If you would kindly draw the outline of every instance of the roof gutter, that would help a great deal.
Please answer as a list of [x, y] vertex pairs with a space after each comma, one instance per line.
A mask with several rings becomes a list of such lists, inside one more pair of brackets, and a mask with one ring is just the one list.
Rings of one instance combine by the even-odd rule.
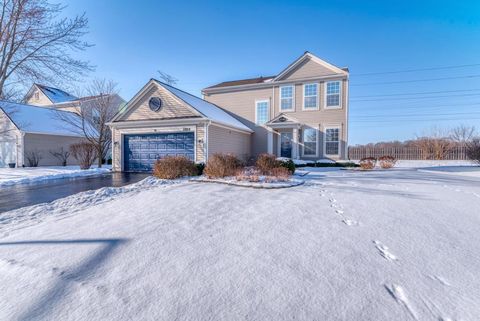
[[325, 75], [321, 77], [314, 77], [284, 80], [276, 81], [272, 81], [264, 83], [241, 85], [230, 86], [213, 88], [206, 88], [201, 91], [203, 95], [207, 95], [214, 93], [221, 93], [235, 91], [251, 89], [269, 88], [278, 85], [295, 82], [303, 82], [319, 80], [319, 81], [324, 80], [336, 79], [340, 78], [344, 78], [348, 76], [348, 74], [328, 74], [330, 75]]

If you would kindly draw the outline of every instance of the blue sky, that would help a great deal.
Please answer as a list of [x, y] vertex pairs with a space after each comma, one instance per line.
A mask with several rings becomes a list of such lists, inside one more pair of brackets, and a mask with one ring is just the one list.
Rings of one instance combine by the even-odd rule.
[[[118, 83], [121, 95], [128, 100], [152, 77], [158, 77], [157, 70], [165, 71], [179, 79], [177, 86], [199, 96], [202, 88], [222, 81], [276, 74], [307, 50], [327, 61], [340, 67], [349, 66], [351, 74], [349, 143], [354, 144], [396, 139], [401, 140], [412, 138], [433, 126], [452, 127], [460, 123], [474, 125], [480, 129], [480, 1], [243, 1], [67, 1], [66, 16], [85, 12], [89, 20], [90, 31], [86, 39], [95, 46], [78, 55], [98, 66], [91, 77], [113, 79]], [[415, 70], [409, 72], [391, 73], [384, 72]]]

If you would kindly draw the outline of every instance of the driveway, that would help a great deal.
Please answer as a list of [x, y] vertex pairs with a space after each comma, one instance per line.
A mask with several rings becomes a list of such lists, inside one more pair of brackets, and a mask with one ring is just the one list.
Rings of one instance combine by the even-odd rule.
[[89, 177], [83, 177], [67, 179], [66, 178], [46, 181], [41, 183], [29, 184], [20, 184], [9, 187], [2, 187], [0, 190], [0, 213], [11, 210], [23, 207], [51, 201], [84, 191], [98, 189], [104, 187], [119, 187], [137, 182], [148, 176], [148, 174], [140, 173], [109, 173], [104, 175]]

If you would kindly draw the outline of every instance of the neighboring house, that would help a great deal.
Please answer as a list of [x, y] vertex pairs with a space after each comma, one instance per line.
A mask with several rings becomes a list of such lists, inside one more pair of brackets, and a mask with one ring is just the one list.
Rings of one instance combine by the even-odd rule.
[[150, 171], [155, 161], [161, 157], [181, 155], [187, 157], [196, 162], [205, 162], [208, 156], [218, 152], [229, 153], [234, 153], [243, 158], [250, 156], [251, 152], [251, 129], [218, 106], [152, 78], [127, 104], [113, 119], [110, 124], [112, 131], [113, 142], [112, 149], [113, 171]]
[[[29, 166], [28, 156], [34, 153], [40, 155], [40, 160], [39, 165], [44, 166], [61, 165], [61, 162], [52, 155], [51, 152], [61, 150], [68, 151], [71, 144], [79, 142], [83, 139], [82, 133], [76, 133], [74, 128], [58, 120], [57, 113], [66, 113], [67, 117], [72, 117], [72, 119], [79, 119], [78, 115], [72, 112], [56, 110], [52, 108], [43, 107], [0, 101], [0, 167], [6, 167], [10, 163], [15, 163], [17, 167], [25, 166]], [[70, 157], [67, 162], [68, 165], [74, 165], [78, 164], [74, 158]]]
[[316, 160], [323, 158], [336, 159], [347, 159], [348, 118], [348, 91], [349, 73], [347, 68], [338, 68], [322, 60], [309, 52], [305, 53], [276, 76], [265, 77], [225, 82], [206, 88], [202, 91], [204, 99], [221, 107], [233, 114], [252, 130], [252, 156], [267, 152], [280, 156], [297, 159]]
[[33, 84], [25, 96], [23, 100], [24, 104], [39, 106], [50, 106], [55, 104], [64, 103], [70, 102], [78, 100], [78, 98], [60, 89], [39, 84]]
[[[60, 89], [34, 83], [25, 96], [23, 100], [26, 104], [38, 106], [51, 107], [58, 109], [75, 112], [79, 113], [82, 105], [94, 104], [96, 99], [100, 98], [101, 95], [94, 96], [78, 97], [72, 95]], [[113, 96], [111, 100], [112, 104], [117, 105], [120, 109], [126, 102], [117, 94], [112, 94]]]

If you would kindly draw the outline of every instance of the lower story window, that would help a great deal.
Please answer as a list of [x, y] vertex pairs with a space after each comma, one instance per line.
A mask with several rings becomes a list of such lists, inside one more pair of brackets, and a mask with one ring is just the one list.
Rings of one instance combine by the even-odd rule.
[[325, 131], [325, 154], [328, 155], [337, 155], [339, 154], [340, 146], [339, 135], [340, 129], [338, 128], [326, 128]]
[[317, 130], [313, 128], [307, 128], [303, 130], [303, 138], [304, 150], [303, 154], [306, 156], [315, 156], [317, 153]]
[[269, 110], [269, 101], [265, 100], [266, 101], [257, 101], [256, 104], [256, 123], [257, 125], [261, 125], [265, 124], [268, 120]]

